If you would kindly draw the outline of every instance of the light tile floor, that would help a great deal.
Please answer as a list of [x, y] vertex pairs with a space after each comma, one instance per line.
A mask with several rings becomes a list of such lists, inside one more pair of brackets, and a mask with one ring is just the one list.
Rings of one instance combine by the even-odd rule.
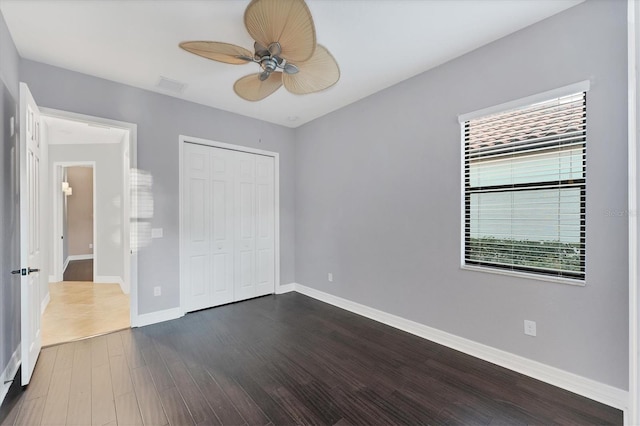
[[130, 327], [130, 302], [129, 295], [124, 294], [118, 284], [95, 284], [91, 282], [65, 281], [49, 285], [51, 299], [42, 317], [43, 347], [63, 342], [67, 342], [98, 335]]

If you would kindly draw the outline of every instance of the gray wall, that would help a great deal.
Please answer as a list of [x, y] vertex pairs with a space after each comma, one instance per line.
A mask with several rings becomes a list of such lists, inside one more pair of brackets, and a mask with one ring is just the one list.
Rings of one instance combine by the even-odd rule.
[[[19, 199], [13, 189], [17, 179], [15, 163], [16, 159], [16, 136], [10, 137], [9, 121], [11, 117], [16, 115], [16, 107], [18, 99], [18, 77], [19, 57], [3, 18], [0, 13], [0, 374], [5, 370], [13, 353], [19, 345], [20, 339], [20, 276], [8, 274], [10, 270], [19, 268], [19, 252], [20, 248], [18, 235], [19, 217], [17, 212]], [[0, 384], [0, 389], [5, 390], [8, 385]]]
[[[627, 218], [606, 213], [626, 210], [627, 195], [626, 94], [626, 1], [589, 1], [310, 123], [296, 130], [296, 282], [421, 323], [626, 390], [628, 379]], [[461, 270], [461, 139], [457, 115], [588, 79], [593, 81], [588, 97], [587, 204], [587, 285], [582, 287]], [[537, 338], [523, 335], [523, 319], [537, 321]], [[334, 283], [327, 282], [327, 271], [334, 273]]]
[[[123, 174], [122, 169], [121, 144], [57, 144], [49, 145], [49, 177], [50, 181], [54, 179], [54, 163], [67, 161], [72, 162], [95, 161], [96, 211], [94, 217], [97, 222], [97, 234], [95, 238], [95, 245], [98, 258], [96, 264], [96, 276], [117, 276], [123, 278], [123, 249], [121, 235]], [[72, 168], [67, 168], [67, 176], [74, 194], [67, 198], [67, 217], [71, 218], [71, 201], [80, 191], [75, 184], [71, 184]], [[76, 254], [69, 237], [68, 256]], [[68, 222], [66, 233], [70, 236], [73, 226]], [[89, 219], [89, 232], [92, 233], [93, 219]], [[92, 253], [86, 242], [85, 253]], [[49, 201], [53, 206], [53, 198]]]
[[[270, 124], [27, 60], [20, 62], [20, 78], [27, 83], [41, 106], [138, 123], [138, 166], [154, 175], [155, 215], [152, 226], [164, 228], [164, 237], [140, 252], [139, 311], [145, 313], [178, 306], [178, 134], [183, 134], [281, 152], [281, 207], [282, 283], [294, 281], [624, 389], [627, 385], [627, 219], [607, 213], [626, 210], [626, 2], [589, 0], [585, 3], [329, 115], [293, 131]], [[588, 95], [589, 115], [587, 221], [587, 286], [579, 287], [460, 270], [460, 132], [456, 115], [586, 79], [594, 83]], [[5, 26], [0, 20], [0, 75], [17, 97], [18, 58]], [[17, 293], [1, 299], [3, 316], [15, 331], [19, 324]], [[6, 322], [2, 329], [1, 365], [6, 364], [6, 348], [15, 348], [20, 336], [6, 332]], [[538, 335], [535, 339], [522, 334], [523, 318], [538, 322]], [[163, 296], [153, 298], [152, 287], [163, 285]], [[5, 186], [0, 186], [3, 203], [8, 201]], [[4, 243], [9, 229], [3, 226], [0, 236]], [[334, 283], [327, 283], [327, 272], [334, 273]], [[5, 276], [1, 288], [10, 288]]]
[[19, 67], [20, 59], [14, 43], [1, 13], [0, 14], [0, 78], [5, 84], [14, 98], [18, 101], [19, 83]]
[[[138, 124], [138, 168], [150, 172], [153, 176], [154, 216], [151, 227], [164, 229], [164, 239], [155, 239], [139, 253], [139, 314], [177, 307], [179, 299], [178, 182], [178, 138], [181, 134], [272, 151], [280, 153], [281, 283], [294, 283], [294, 162], [293, 130], [241, 116], [78, 73], [27, 60], [21, 60], [20, 78], [29, 85], [37, 103], [41, 106]], [[162, 286], [162, 296], [153, 297], [153, 286]]]

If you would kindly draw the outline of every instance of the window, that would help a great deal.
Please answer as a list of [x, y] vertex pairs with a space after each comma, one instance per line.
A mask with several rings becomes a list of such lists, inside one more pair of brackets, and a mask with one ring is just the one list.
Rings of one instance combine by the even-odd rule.
[[586, 90], [578, 93], [529, 104], [523, 107], [461, 121], [464, 132], [464, 264], [571, 279], [585, 280], [585, 222], [586, 190], [585, 184], [586, 162]]

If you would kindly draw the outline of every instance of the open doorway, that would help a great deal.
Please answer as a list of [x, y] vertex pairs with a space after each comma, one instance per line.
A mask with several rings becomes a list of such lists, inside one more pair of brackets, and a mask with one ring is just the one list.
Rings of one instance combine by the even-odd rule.
[[86, 282], [94, 282], [95, 273], [94, 242], [96, 223], [94, 219], [95, 212], [94, 181], [94, 168], [93, 163], [70, 166], [66, 166], [59, 164], [54, 164], [54, 170], [63, 176], [58, 197], [62, 198], [61, 207], [61, 237], [57, 244], [62, 246], [62, 256], [64, 260], [63, 267], [63, 281]]
[[81, 339], [130, 327], [135, 314], [130, 290], [135, 284], [135, 278], [131, 272], [131, 247], [129, 233], [130, 202], [129, 175], [132, 165], [131, 156], [131, 129], [72, 114], [65, 115], [53, 111], [42, 116], [46, 126], [50, 188], [50, 198], [42, 201], [52, 206], [49, 237], [49, 284], [40, 290], [43, 295], [42, 318], [42, 346]]

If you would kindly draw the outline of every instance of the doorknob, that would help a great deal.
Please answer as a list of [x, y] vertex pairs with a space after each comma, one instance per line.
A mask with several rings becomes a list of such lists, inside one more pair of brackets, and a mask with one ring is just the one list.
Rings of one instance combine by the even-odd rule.
[[31, 268], [25, 268], [21, 269], [13, 270], [11, 272], [12, 275], [21, 275], [25, 276], [32, 273], [41, 271], [39, 270], [41, 269]]

